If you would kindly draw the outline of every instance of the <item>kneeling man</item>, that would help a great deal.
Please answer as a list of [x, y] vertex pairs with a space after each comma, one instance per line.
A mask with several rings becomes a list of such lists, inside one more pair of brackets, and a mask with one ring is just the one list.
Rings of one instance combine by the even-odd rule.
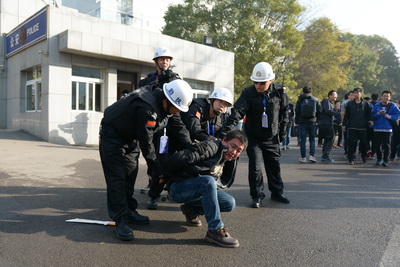
[[[169, 198], [178, 203], [183, 203], [181, 209], [186, 218], [187, 223], [191, 226], [202, 226], [198, 215], [205, 215], [208, 225], [208, 230], [205, 237], [206, 241], [217, 244], [223, 247], [239, 247], [239, 243], [237, 239], [231, 237], [227, 231], [221, 218], [220, 212], [228, 212], [233, 210], [236, 206], [235, 199], [227, 193], [219, 189], [229, 187], [233, 182], [236, 170], [238, 157], [247, 145], [247, 137], [241, 130], [235, 130], [230, 132], [221, 140], [212, 140], [195, 143], [192, 148], [179, 151], [172, 155], [165, 164], [165, 179], [168, 183]], [[229, 161], [235, 164], [224, 164]]]

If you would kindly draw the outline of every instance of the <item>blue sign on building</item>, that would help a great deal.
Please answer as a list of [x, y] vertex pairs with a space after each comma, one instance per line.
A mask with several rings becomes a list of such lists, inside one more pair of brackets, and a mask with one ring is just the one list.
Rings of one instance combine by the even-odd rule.
[[47, 7], [45, 7], [12, 31], [6, 35], [6, 57], [8, 57], [43, 39], [47, 38]]

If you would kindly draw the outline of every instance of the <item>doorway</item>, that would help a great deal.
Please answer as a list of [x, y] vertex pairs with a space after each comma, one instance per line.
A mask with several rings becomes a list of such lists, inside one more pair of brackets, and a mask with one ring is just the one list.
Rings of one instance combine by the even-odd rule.
[[130, 72], [118, 71], [117, 74], [117, 99], [121, 99], [120, 98], [136, 89], [137, 87], [138, 79], [137, 81], [138, 74], [136, 73]]

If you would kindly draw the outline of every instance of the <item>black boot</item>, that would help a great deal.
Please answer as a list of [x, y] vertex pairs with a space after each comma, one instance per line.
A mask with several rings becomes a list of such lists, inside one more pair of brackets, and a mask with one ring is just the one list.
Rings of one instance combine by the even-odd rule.
[[134, 237], [132, 229], [129, 227], [128, 222], [126, 216], [122, 216], [116, 220], [116, 225], [115, 232], [118, 238], [124, 241], [130, 241], [134, 239]]
[[157, 198], [149, 198], [149, 199], [146, 206], [148, 208], [146, 209], [152, 210], [156, 210], [158, 207]]
[[149, 217], [147, 216], [140, 215], [136, 210], [132, 210], [128, 213], [127, 218], [129, 223], [131, 223], [139, 225], [145, 225], [150, 223]]

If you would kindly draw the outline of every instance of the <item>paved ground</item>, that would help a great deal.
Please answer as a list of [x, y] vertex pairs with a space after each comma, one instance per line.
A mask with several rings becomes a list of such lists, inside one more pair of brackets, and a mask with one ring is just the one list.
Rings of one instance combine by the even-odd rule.
[[[289, 150], [282, 151], [282, 171], [286, 188], [285, 193], [292, 201], [290, 205], [275, 203], [268, 199], [264, 200], [260, 209], [251, 209], [247, 180], [247, 158], [245, 154], [241, 159], [236, 182], [229, 191], [237, 199], [237, 207], [233, 212], [223, 215], [223, 219], [230, 233], [240, 241], [241, 247], [236, 249], [219, 248], [202, 240], [207, 228], [203, 217], [203, 227], [193, 228], [186, 226], [178, 204], [170, 202], [163, 203], [157, 211], [145, 210], [146, 196], [138, 192], [146, 184], [144, 164], [141, 169], [136, 192], [141, 208], [140, 212], [151, 217], [151, 225], [134, 227], [136, 239], [132, 242], [122, 242], [115, 237], [111, 226], [65, 223], [66, 219], [79, 218], [107, 220], [105, 184], [96, 147], [63, 146], [46, 143], [26, 133], [0, 130], [0, 266], [223, 266], [400, 266], [400, 162], [391, 163], [387, 168], [375, 166], [372, 161], [362, 166], [358, 160], [354, 166], [347, 166], [340, 148], [333, 151], [334, 163], [300, 164], [298, 147], [291, 146]], [[322, 153], [318, 147], [317, 158]]]

